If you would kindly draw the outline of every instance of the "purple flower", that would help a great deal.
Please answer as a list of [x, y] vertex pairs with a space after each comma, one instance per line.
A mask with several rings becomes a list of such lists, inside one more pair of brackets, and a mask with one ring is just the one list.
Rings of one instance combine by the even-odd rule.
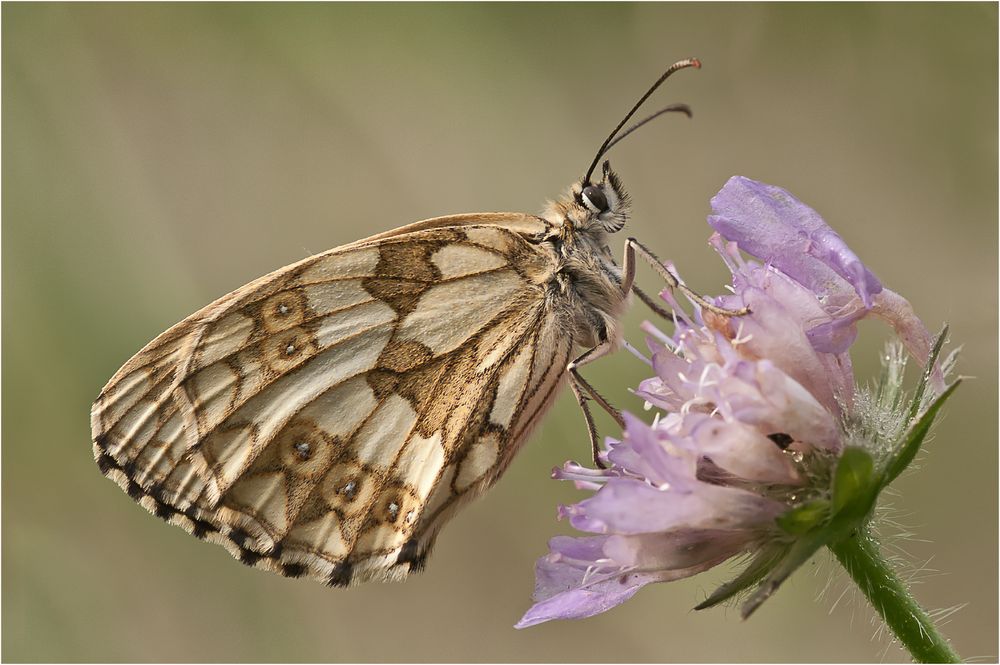
[[[559, 510], [575, 529], [597, 535], [553, 538], [536, 568], [535, 603], [516, 626], [520, 628], [550, 620], [588, 617], [623, 603], [646, 584], [689, 577], [740, 554], [776, 559], [797, 537], [787, 524], [787, 515], [804, 504], [827, 506], [831, 495], [831, 480], [840, 453], [855, 442], [849, 430], [856, 390], [848, 349], [856, 337], [856, 322], [872, 314], [888, 322], [913, 356], [926, 363], [932, 339], [905, 299], [885, 288], [819, 215], [782, 189], [734, 176], [712, 200], [713, 214], [707, 219], [716, 231], [710, 241], [732, 272], [733, 294], [717, 298], [715, 304], [733, 311], [748, 306], [752, 313], [735, 318], [695, 307], [694, 317], [686, 317], [668, 291], [662, 295], [679, 315], [672, 336], [645, 324], [655, 375], [641, 383], [636, 394], [664, 412], [650, 426], [628, 413], [621, 441], [609, 440], [605, 458], [610, 468], [594, 471], [569, 462], [553, 474], [593, 493], [578, 503]], [[943, 386], [941, 372], [935, 372], [934, 385]], [[763, 261], [743, 260], [740, 250]]]

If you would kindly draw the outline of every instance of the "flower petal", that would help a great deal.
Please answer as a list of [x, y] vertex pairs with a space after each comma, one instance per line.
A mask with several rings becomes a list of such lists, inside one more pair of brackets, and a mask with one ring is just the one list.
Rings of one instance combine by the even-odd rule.
[[625, 536], [616, 535], [608, 536], [603, 548], [605, 556], [619, 566], [646, 572], [661, 571], [684, 572], [684, 576], [693, 575], [741, 553], [760, 536], [750, 530], [724, 530], [700, 529]]
[[640, 480], [628, 478], [611, 479], [594, 495], [575, 505], [576, 514], [570, 517], [571, 524], [577, 529], [600, 533], [634, 534], [659, 532], [677, 529], [739, 529], [768, 524], [786, 508], [783, 504], [745, 490], [709, 484], [693, 479], [687, 480], [679, 479], [663, 489], [654, 488]]
[[840, 277], [850, 284], [867, 308], [872, 308], [873, 296], [882, 290], [882, 284], [864, 265], [838, 234], [814, 211], [782, 188], [761, 183], [742, 176], [733, 176], [711, 201], [713, 213], [707, 220], [723, 236], [738, 243], [742, 250], [775, 266], [819, 295], [834, 295], [842, 290]]
[[[708, 569], [740, 553], [754, 537], [746, 533], [732, 532], [689, 531], [675, 534], [654, 534], [634, 537], [602, 536], [581, 538], [559, 537], [550, 540], [550, 554], [540, 558], [536, 565], [535, 603], [514, 627], [524, 628], [551, 620], [584, 618], [604, 612], [631, 598], [641, 587], [653, 582], [670, 581], [691, 576]], [[635, 564], [623, 565], [612, 558], [615, 554], [629, 560], [645, 562], [649, 570], [634, 570]]]
[[698, 450], [715, 465], [739, 478], [755, 482], [794, 485], [801, 483], [802, 479], [796, 471], [791, 458], [756, 428], [739, 421], [727, 421], [702, 414], [689, 414], [685, 424]]
[[[626, 411], [623, 415], [626, 425], [624, 440], [608, 452], [608, 459], [619, 469], [630, 475], [643, 478], [654, 486], [667, 485], [682, 478], [694, 478], [696, 467], [696, 459], [689, 455], [683, 455], [680, 450], [670, 450], [662, 444], [656, 430]], [[676, 422], [678, 418], [672, 417], [670, 423]], [[656, 429], [662, 429], [666, 426], [662, 424]]]
[[619, 573], [608, 575], [587, 584], [584, 579], [588, 572], [559, 562], [551, 562], [543, 556], [536, 565], [536, 578], [539, 584], [548, 579], [557, 580], [563, 589], [544, 598], [532, 606], [514, 627], [520, 629], [557, 619], [577, 619], [589, 617], [606, 611], [626, 601], [645, 585], [661, 579], [656, 575], [644, 573]]

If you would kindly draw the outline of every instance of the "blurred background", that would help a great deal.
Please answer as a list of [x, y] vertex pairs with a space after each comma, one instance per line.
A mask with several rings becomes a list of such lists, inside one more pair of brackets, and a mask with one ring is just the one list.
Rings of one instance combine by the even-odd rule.
[[[676, 262], [689, 283], [704, 293], [717, 292], [728, 273], [706, 245], [708, 200], [733, 173], [783, 186], [821, 213], [889, 287], [907, 296], [932, 330], [949, 321], [969, 381], [951, 402], [920, 463], [889, 500], [900, 537], [889, 545], [909, 557], [917, 599], [933, 610], [966, 604], [943, 628], [964, 658], [997, 659], [997, 611], [997, 6], [993, 4], [686, 5], [3, 4], [3, 183], [2, 656], [5, 661], [904, 661], [827, 555], [817, 556], [747, 623], [733, 610], [690, 611], [734, 569], [724, 567], [684, 582], [648, 587], [628, 603], [599, 617], [514, 631], [511, 626], [530, 605], [534, 563], [551, 535], [570, 531], [555, 519], [556, 506], [581, 497], [571, 486], [548, 479], [552, 466], [589, 455], [583, 420], [567, 391], [495, 491], [460, 514], [442, 536], [426, 572], [407, 583], [338, 590], [255, 571], [149, 515], [100, 475], [91, 458], [89, 404], [115, 369], [156, 334], [211, 300], [272, 269], [331, 247], [432, 215], [486, 210], [535, 211], [582, 174], [607, 132], [670, 62], [696, 54], [705, 68], [674, 76], [649, 107], [681, 100], [692, 105], [695, 119], [667, 116], [614, 149], [611, 157], [636, 201], [631, 233]], [[590, 368], [591, 380], [620, 406], [641, 408], [627, 391], [646, 375], [645, 367], [626, 352]], [[886, 331], [874, 322], [864, 326], [854, 354], [859, 378], [873, 376]], [[626, 320], [633, 342], [646, 312], [636, 306]], [[651, 290], [658, 284], [648, 272], [639, 279]]]

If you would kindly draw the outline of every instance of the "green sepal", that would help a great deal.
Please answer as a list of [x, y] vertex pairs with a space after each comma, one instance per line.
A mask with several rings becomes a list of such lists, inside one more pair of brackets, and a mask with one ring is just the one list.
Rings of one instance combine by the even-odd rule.
[[816, 499], [797, 506], [779, 516], [776, 520], [779, 527], [790, 535], [798, 536], [809, 532], [827, 520], [830, 514], [830, 501], [826, 499]]
[[951, 395], [961, 382], [960, 378], [952, 383], [933, 401], [915, 423], [908, 430], [886, 464], [881, 484], [882, 488], [892, 482], [913, 461], [937, 414], [944, 403]]
[[870, 510], [881, 484], [873, 483], [874, 469], [874, 462], [870, 454], [862, 448], [850, 446], [844, 449], [837, 463], [832, 486], [832, 514], [837, 517], [862, 517]]
[[907, 422], [911, 422], [916, 417], [919, 410], [925, 393], [931, 377], [937, 364], [937, 361], [950, 328], [945, 324], [933, 343], [921, 377], [917, 385], [907, 416]]
[[734, 579], [725, 583], [715, 590], [706, 600], [694, 607], [695, 611], [709, 608], [726, 601], [743, 591], [758, 583], [786, 553], [791, 545], [786, 543], [779, 545], [774, 545], [764, 549], [756, 555], [743, 571]]
[[762, 603], [773, 595], [784, 581], [799, 567], [811, 558], [815, 552], [830, 541], [832, 534], [825, 529], [816, 531], [813, 535], [800, 538], [789, 547], [779, 562], [770, 571], [753, 594], [741, 607], [741, 617], [745, 619], [758, 609]]

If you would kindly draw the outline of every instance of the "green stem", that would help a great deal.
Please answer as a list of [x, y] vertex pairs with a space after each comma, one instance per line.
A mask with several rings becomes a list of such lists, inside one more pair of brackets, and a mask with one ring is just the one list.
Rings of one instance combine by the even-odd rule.
[[960, 663], [960, 657], [937, 630], [928, 614], [916, 603], [905, 585], [896, 575], [882, 556], [878, 543], [866, 527], [862, 527], [850, 536], [829, 546], [835, 555], [904, 647], [909, 651], [916, 662], [927, 663]]

